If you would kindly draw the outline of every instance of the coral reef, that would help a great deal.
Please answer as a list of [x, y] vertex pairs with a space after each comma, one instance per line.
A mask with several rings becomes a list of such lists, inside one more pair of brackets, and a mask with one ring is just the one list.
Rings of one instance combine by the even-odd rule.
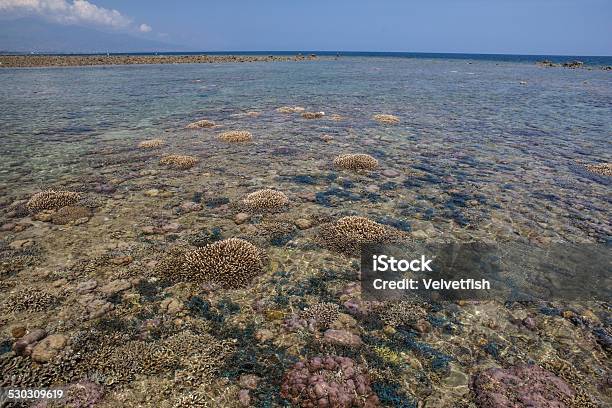
[[138, 145], [139, 148], [146, 149], [160, 148], [161, 147], [165, 144], [165, 141], [161, 139], [151, 139], [149, 140], [145, 140], [140, 142]]
[[347, 216], [340, 219], [333, 223], [322, 224], [319, 230], [319, 240], [325, 246], [333, 250], [349, 255], [358, 255], [362, 244], [377, 244], [394, 242], [402, 238], [403, 234], [395, 228], [380, 224], [365, 217], [355, 216]]
[[328, 407], [339, 408], [362, 407], [375, 407], [380, 406], [378, 398], [370, 386], [370, 380], [365, 368], [357, 364], [351, 358], [335, 356], [314, 357], [314, 358], [296, 363], [285, 375], [281, 388], [281, 396], [289, 401], [294, 405], [300, 407]]
[[193, 129], [210, 128], [215, 126], [216, 125], [214, 121], [203, 119], [204, 120], [199, 120], [188, 124], [187, 126], [186, 124], [186, 129]]
[[397, 116], [388, 114], [377, 114], [373, 116], [373, 119], [378, 122], [384, 124], [389, 124], [393, 125], [397, 124], [401, 121], [400, 120]]
[[262, 189], [249, 194], [242, 200], [242, 204], [251, 211], [279, 211], [285, 209], [289, 203], [288, 197], [283, 193], [279, 191], [271, 189]]
[[306, 110], [302, 107], [296, 106], [283, 106], [276, 109], [276, 111], [280, 113], [298, 113], [303, 112]]
[[312, 332], [314, 332], [320, 329], [327, 329], [337, 320], [340, 315], [340, 309], [338, 304], [327, 302], [325, 303], [317, 303], [305, 309], [298, 314], [291, 317], [284, 322], [284, 327], [289, 331], [295, 331], [303, 329], [307, 329]]
[[57, 297], [47, 292], [33, 288], [30, 288], [9, 294], [3, 303], [2, 308], [4, 310], [17, 312], [21, 311], [34, 312], [38, 312], [45, 311], [57, 305], [59, 301]]
[[593, 173], [604, 176], [612, 176], [612, 163], [603, 163], [601, 164], [595, 164], [587, 165], [585, 166], [587, 170]]
[[382, 308], [379, 314], [380, 320], [386, 324], [392, 326], [410, 325], [419, 320], [427, 317], [427, 310], [424, 308], [422, 303], [403, 301], [400, 302], [389, 304]]
[[307, 119], [317, 119], [321, 118], [325, 116], [325, 113], [321, 111], [322, 112], [303, 112], [301, 115], [302, 118]]
[[214, 337], [206, 333], [181, 332], [173, 335], [163, 343], [165, 347], [171, 351], [176, 359], [180, 360], [182, 368], [176, 372], [176, 379], [180, 381], [191, 385], [208, 384], [212, 381], [218, 371], [224, 363], [226, 359], [234, 350], [234, 342], [230, 339], [219, 341]]
[[218, 138], [223, 141], [227, 142], [234, 143], [248, 142], [252, 140], [252, 134], [248, 131], [227, 131], [219, 134]]
[[197, 157], [186, 155], [168, 155], [161, 158], [160, 163], [162, 165], [168, 166], [168, 167], [181, 170], [188, 169], [194, 166], [198, 161]]
[[58, 209], [62, 207], [72, 205], [78, 202], [81, 197], [81, 193], [58, 190], [46, 190], [33, 195], [27, 203], [27, 207], [31, 213], [36, 213], [45, 210]]
[[18, 248], [13, 248], [5, 241], [0, 241], [0, 276], [9, 275], [16, 273], [27, 267], [35, 265], [41, 260], [41, 250], [39, 246], [35, 244], [30, 246]]
[[32, 408], [62, 408], [66, 407], [77, 408], [92, 408], [100, 401], [104, 395], [104, 388], [100, 385], [90, 381], [85, 380], [67, 385], [64, 389], [65, 394], [61, 399], [56, 401], [48, 400], [43, 400], [35, 404]]
[[335, 158], [334, 162], [334, 166], [338, 168], [349, 170], [372, 170], [378, 167], [378, 160], [371, 156], [366, 154], [343, 154]]
[[185, 278], [198, 282], [209, 282], [217, 284], [225, 288], [240, 288], [248, 286], [251, 280], [262, 273], [265, 259], [264, 253], [254, 245], [242, 239], [232, 238], [212, 243], [201, 248], [185, 254]]
[[562, 379], [550, 372], [534, 365], [517, 365], [505, 369], [499, 368], [490, 368], [476, 375], [472, 381], [472, 387], [478, 407], [483, 408], [523, 407], [560, 408], [574, 406], [571, 402], [576, 394], [574, 390]]
[[61, 208], [55, 213], [51, 216], [51, 221], [55, 224], [59, 225], [63, 225], [73, 223], [80, 223], [82, 219], [85, 221], [91, 217], [92, 213], [90, 209], [86, 207], [80, 206], [67, 206]]
[[318, 303], [311, 306], [304, 310], [300, 314], [300, 318], [304, 320], [309, 324], [313, 324], [318, 327], [327, 328], [339, 317], [339, 307], [336, 303], [326, 303]]

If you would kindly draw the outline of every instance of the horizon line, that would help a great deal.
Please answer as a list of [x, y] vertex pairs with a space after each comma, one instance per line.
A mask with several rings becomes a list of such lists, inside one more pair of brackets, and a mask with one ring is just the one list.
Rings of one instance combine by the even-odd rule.
[[85, 51], [20, 51], [0, 50], [0, 55], [94, 55], [109, 54], [113, 55], [120, 54], [166, 54], [171, 53], [208, 54], [212, 53], [219, 54], [236, 55], [250, 53], [265, 53], [274, 54], [278, 53], [289, 54], [301, 54], [309, 53], [314, 54], [318, 53], [325, 54], [412, 54], [439, 55], [470, 55], [532, 57], [544, 56], [555, 57], [578, 57], [601, 58], [611, 58], [612, 55], [563, 54], [521, 53], [485, 52], [451, 52], [429, 51], [366, 51], [344, 50], [312, 50], [304, 49], [302, 50], [173, 50], [125, 51], [93, 51], [89, 52]]

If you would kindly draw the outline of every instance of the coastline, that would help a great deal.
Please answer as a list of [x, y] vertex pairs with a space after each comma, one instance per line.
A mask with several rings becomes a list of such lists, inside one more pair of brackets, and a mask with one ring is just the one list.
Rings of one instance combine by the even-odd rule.
[[239, 63], [262, 62], [280, 62], [314, 60], [318, 58], [314, 54], [306, 55], [299, 54], [292, 56], [270, 55], [203, 55], [71, 55], [0, 55], [0, 68], [62, 67], [81, 66], [124, 65], [176, 64], [203, 63]]

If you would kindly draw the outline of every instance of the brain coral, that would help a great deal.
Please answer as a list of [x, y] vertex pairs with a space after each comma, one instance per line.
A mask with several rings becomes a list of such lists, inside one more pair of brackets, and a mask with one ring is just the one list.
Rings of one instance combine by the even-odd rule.
[[193, 156], [183, 155], [166, 155], [160, 160], [160, 164], [176, 169], [182, 169], [180, 170], [188, 169], [194, 166], [198, 162], [197, 158]]
[[484, 371], [475, 376], [472, 381], [472, 388], [475, 394], [477, 406], [481, 408], [509, 408], [520, 407], [561, 408], [573, 406], [572, 400], [576, 393], [563, 379], [544, 369], [534, 365], [517, 365], [506, 369], [498, 368], [491, 368]]
[[380, 123], [389, 124], [398, 124], [401, 120], [396, 116], [388, 114], [377, 114], [373, 116], [374, 120]]
[[208, 128], [216, 126], [214, 121], [206, 120], [200, 120], [188, 124], [185, 129], [193, 129]]
[[226, 142], [236, 143], [241, 142], [248, 142], [252, 140], [252, 134], [247, 131], [229, 131], [221, 133], [218, 137], [219, 139]]
[[212, 243], [198, 249], [185, 254], [185, 273], [188, 279], [198, 282], [211, 282], [226, 288], [237, 288], [246, 287], [252, 279], [262, 273], [266, 255], [254, 245], [242, 239], [231, 238]]
[[370, 386], [370, 380], [364, 367], [357, 364], [350, 358], [334, 356], [317, 357], [296, 363], [285, 375], [281, 388], [281, 397], [290, 401], [296, 407], [325, 407], [340, 408], [363, 407], [371, 408], [380, 406], [379, 399]]
[[148, 149], [154, 148], [158, 148], [164, 145], [165, 142], [161, 139], [150, 139], [152, 140], [147, 140], [141, 141], [138, 145], [139, 148]]
[[366, 154], [342, 154], [334, 159], [334, 166], [338, 168], [349, 170], [370, 170], [375, 169], [378, 165], [378, 160], [371, 156]]
[[402, 233], [394, 228], [380, 224], [365, 217], [355, 216], [347, 216], [340, 219], [333, 223], [323, 224], [319, 230], [319, 238], [322, 244], [333, 250], [350, 255], [359, 254], [360, 248], [362, 244], [378, 244], [392, 242], [396, 241], [402, 237]]
[[296, 113], [303, 112], [305, 109], [303, 107], [295, 106], [283, 106], [276, 109], [276, 111], [280, 113]]
[[289, 203], [288, 197], [283, 193], [279, 191], [271, 189], [262, 189], [249, 194], [242, 200], [242, 204], [250, 210], [253, 211], [260, 211], [264, 210], [273, 211], [278, 211], [284, 209]]
[[65, 191], [46, 190], [33, 195], [26, 205], [28, 209], [32, 214], [43, 210], [56, 209], [66, 206], [72, 205], [79, 201], [81, 195], [75, 192]]

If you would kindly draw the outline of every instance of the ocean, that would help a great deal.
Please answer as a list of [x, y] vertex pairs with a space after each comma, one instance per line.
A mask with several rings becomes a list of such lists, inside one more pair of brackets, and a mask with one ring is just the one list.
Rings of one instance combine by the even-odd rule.
[[[79, 363], [112, 398], [119, 383], [134, 397], [138, 386], [131, 371], [118, 362], [125, 356], [145, 355], [142, 346], [183, 344], [182, 355], [199, 355], [188, 341], [173, 341], [175, 335], [210, 336], [202, 346], [234, 339], [239, 350], [212, 364], [211, 392], [221, 399], [225, 388], [238, 392], [240, 375], [256, 374], [265, 386], [251, 395], [260, 406], [283, 406], [278, 393], [286, 371], [297, 359], [332, 353], [367, 361], [375, 391], [387, 406], [416, 406], [416, 401], [445, 401], [451, 405], [474, 400], [468, 383], [490, 367], [533, 362], [561, 377], [567, 364], [589, 381], [569, 381], [579, 395], [610, 402], [602, 387], [609, 364], [601, 350], [610, 342], [609, 312], [603, 304], [575, 298], [564, 302], [545, 298], [533, 304], [486, 302], [415, 305], [409, 302], [383, 308], [359, 302], [356, 260], [338, 250], [344, 242], [329, 243], [320, 231], [347, 217], [364, 217], [411, 240], [491, 241], [543, 245], [559, 241], [609, 246], [611, 231], [610, 177], [599, 170], [612, 162], [612, 83], [609, 70], [537, 67], [536, 60], [568, 61], [577, 58], [589, 66], [612, 65], [611, 57], [573, 57], [389, 53], [316, 53], [320, 59], [285, 62], [68, 67], [0, 69], [0, 219], [3, 257], [2, 282], [2, 324], [28, 323], [29, 327], [48, 327], [79, 345], [88, 330], [97, 332], [96, 348], [83, 348], [83, 355], [95, 357], [102, 348], [119, 353], [115, 367], [101, 367], [94, 357]], [[229, 237], [244, 239], [267, 253], [267, 266], [248, 290], [216, 289], [187, 280], [165, 263], [177, 251], [200, 248]], [[166, 397], [177, 401], [196, 389], [186, 384], [195, 362], [181, 360], [145, 376], [151, 387], [167, 387]], [[35, 193], [50, 189], [77, 192], [89, 201], [34, 213], [25, 205]], [[314, 329], [300, 322], [300, 313], [316, 304], [336, 304], [342, 314], [338, 321]], [[281, 191], [288, 200], [280, 211], [244, 207], [249, 193], [267, 189]], [[340, 169], [335, 162], [342, 154], [368, 154], [379, 166], [359, 171]], [[166, 166], [161, 159], [171, 154], [193, 156], [194, 163], [186, 168]], [[34, 291], [54, 300], [36, 308], [16, 302]], [[219, 136], [228, 131], [250, 131], [251, 141], [229, 143]], [[361, 340], [343, 343], [330, 329], [353, 333]], [[204, 119], [214, 122], [210, 127], [186, 129], [187, 124]], [[380, 113], [397, 117], [383, 124], [373, 117]], [[179, 365], [184, 376], [166, 376]], [[308, 120], [303, 112], [324, 112]], [[141, 141], [161, 139], [144, 149]], [[554, 276], [541, 276], [541, 282], [555, 282]], [[66, 383], [80, 380], [64, 374]], [[120, 346], [113, 340], [121, 332]]]

